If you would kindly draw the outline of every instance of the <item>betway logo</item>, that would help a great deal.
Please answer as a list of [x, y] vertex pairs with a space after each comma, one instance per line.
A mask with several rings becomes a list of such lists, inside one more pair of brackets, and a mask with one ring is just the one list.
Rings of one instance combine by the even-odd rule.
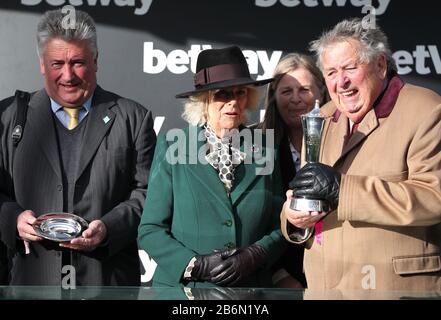
[[[342, 7], [348, 3], [355, 7], [371, 7], [375, 9], [375, 15], [382, 15], [386, 11], [389, 4], [391, 0], [379, 0], [375, 1], [371, 0], [316, 0], [302, 0], [304, 1], [296, 0], [255, 0], [255, 5], [261, 7], [270, 7], [274, 5], [279, 2], [286, 7], [295, 7], [303, 4], [304, 6], [309, 7], [315, 7], [320, 6], [329, 7], [333, 6]], [[374, 2], [378, 3], [378, 8], [373, 5]]]
[[[153, 42], [144, 42], [143, 67], [143, 72], [150, 74], [157, 74], [162, 72], [166, 69], [173, 74], [182, 74], [188, 72], [190, 69], [194, 74], [196, 69], [197, 56], [202, 50], [211, 49], [212, 45], [191, 45], [190, 50], [186, 51], [180, 49], [172, 50], [168, 54], [161, 50], [153, 48]], [[282, 55], [282, 51], [274, 51], [269, 55], [267, 51], [263, 50], [254, 51], [250, 50], [243, 50], [243, 53], [247, 60], [249, 68], [250, 74], [257, 74], [257, 80], [263, 79], [271, 77], [273, 71]], [[258, 75], [260, 66], [262, 73]]]
[[425, 75], [433, 73], [432, 67], [430, 63], [431, 61], [435, 70], [436, 74], [441, 74], [441, 61], [439, 52], [437, 46], [433, 45], [417, 45], [415, 50], [413, 52], [409, 52], [404, 50], [396, 51], [393, 55], [397, 65], [398, 73], [402, 75], [408, 74], [415, 70], [415, 72], [421, 75]]
[[[144, 15], [148, 12], [153, 0], [21, 0], [21, 4], [28, 6], [34, 6], [39, 4], [45, 1], [48, 5], [55, 6], [69, 5], [76, 6], [86, 5], [93, 6], [108, 6], [113, 2], [116, 6], [123, 7], [131, 7], [135, 8], [134, 15]], [[138, 2], [138, 5], [135, 3]]]

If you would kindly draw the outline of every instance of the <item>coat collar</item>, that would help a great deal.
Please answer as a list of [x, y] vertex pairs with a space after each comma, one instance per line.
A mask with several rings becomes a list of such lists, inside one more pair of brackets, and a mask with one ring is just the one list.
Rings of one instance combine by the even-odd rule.
[[359, 124], [357, 131], [349, 137], [348, 134], [348, 118], [337, 109], [333, 114], [330, 121], [327, 121], [324, 134], [328, 135], [333, 138], [333, 150], [328, 150], [325, 152], [332, 152], [331, 159], [335, 159], [334, 165], [343, 158], [369, 136], [379, 125], [379, 119], [388, 117], [392, 112], [404, 83], [398, 75], [394, 74], [389, 81], [387, 87], [379, 97], [373, 107], [365, 116]]
[[[261, 177], [258, 173], [266, 165], [264, 161], [266, 156], [273, 156], [272, 160], [274, 164], [274, 154], [269, 152], [265, 146], [265, 141], [261, 144], [253, 139], [253, 130], [249, 129], [251, 134], [252, 142], [246, 141], [241, 143], [241, 151], [246, 152], [247, 156], [244, 162], [239, 165], [235, 168], [235, 178], [233, 188], [230, 193], [231, 203], [229, 200], [223, 184], [218, 177], [218, 173], [210, 164], [206, 163], [204, 155], [207, 149], [206, 143], [203, 137], [203, 128], [190, 126], [186, 131], [187, 140], [186, 155], [185, 160], [188, 165], [188, 170], [205, 188], [213, 196], [225, 204], [227, 210], [231, 210], [231, 205], [234, 205], [248, 189], [253, 182]], [[194, 156], [195, 153], [200, 153], [199, 158]], [[195, 138], [197, 138], [197, 144], [193, 143]], [[191, 147], [192, 142], [196, 147]], [[201, 163], [202, 158], [205, 162]], [[246, 129], [241, 127], [240, 130]]]
[[[404, 86], [404, 82], [402, 80], [398, 75], [394, 73], [388, 83], [387, 87], [377, 99], [373, 107], [375, 114], [377, 118], [385, 118], [389, 116], [393, 109], [398, 98], [399, 93], [403, 86]], [[334, 113], [332, 119], [333, 122], [338, 122], [341, 115], [341, 111], [337, 109]]]
[[78, 169], [76, 179], [78, 179], [92, 159], [103, 139], [115, 120], [116, 114], [110, 109], [118, 103], [115, 100], [115, 96], [104, 91], [101, 87], [97, 86], [94, 93], [91, 110], [88, 116], [89, 118], [86, 124], [85, 132], [81, 149]]
[[50, 101], [49, 97], [44, 89], [43, 89], [33, 94], [29, 102], [29, 116], [28, 116], [25, 130], [29, 132], [40, 146], [47, 159], [57, 176], [61, 179], [61, 167], [55, 128], [53, 118], [53, 114], [50, 105]]

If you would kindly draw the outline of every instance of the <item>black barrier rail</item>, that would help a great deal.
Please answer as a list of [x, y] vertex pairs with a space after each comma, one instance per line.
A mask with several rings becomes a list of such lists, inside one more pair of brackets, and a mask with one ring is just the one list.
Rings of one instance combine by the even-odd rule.
[[441, 300], [441, 291], [392, 291], [370, 290], [319, 290], [274, 288], [226, 288], [222, 287], [206, 288], [157, 287], [125, 287], [105, 286], [91, 287], [79, 286], [69, 289], [64, 289], [58, 286], [0, 286], [0, 301], [25, 300], [33, 301], [38, 300], [143, 300], [170, 300], [193, 301], [209, 300], [224, 301], [236, 301], [293, 300]]

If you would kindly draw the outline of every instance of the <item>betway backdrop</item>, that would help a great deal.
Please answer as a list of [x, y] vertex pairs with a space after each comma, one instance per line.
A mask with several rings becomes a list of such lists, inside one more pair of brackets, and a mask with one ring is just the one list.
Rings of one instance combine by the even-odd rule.
[[[408, 82], [431, 88], [441, 94], [441, 45], [439, 12], [435, 7], [437, 1], [368, 0], [0, 0], [0, 99], [12, 95], [15, 89], [33, 91], [42, 87], [42, 77], [39, 72], [35, 35], [38, 19], [43, 11], [68, 5], [89, 12], [97, 23], [99, 55], [98, 64], [98, 82], [103, 88], [138, 101], [151, 110], [155, 118], [155, 129], [157, 133], [186, 125], [181, 118], [182, 102], [174, 98], [174, 94], [192, 89], [197, 56], [200, 51], [207, 48], [217, 48], [235, 44], [243, 49], [253, 76], [259, 79], [270, 77], [275, 66], [282, 56], [292, 51], [307, 53], [308, 43], [342, 19], [352, 17], [363, 17], [371, 22], [373, 17], [388, 35], [400, 75]], [[155, 265], [144, 251], [140, 251], [140, 257], [144, 267], [142, 281], [148, 284], [153, 274]], [[250, 115], [250, 122], [258, 121], [260, 112]]]

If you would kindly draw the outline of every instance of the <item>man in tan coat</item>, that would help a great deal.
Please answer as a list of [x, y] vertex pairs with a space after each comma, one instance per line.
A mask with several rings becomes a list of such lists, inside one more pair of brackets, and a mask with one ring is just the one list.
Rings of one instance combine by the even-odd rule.
[[[308, 240], [305, 255], [305, 271], [309, 289], [378, 290], [376, 291], [404, 290], [441, 292], [441, 97], [430, 90], [404, 83], [396, 73], [396, 68], [385, 34], [378, 28], [364, 28], [361, 19], [344, 20], [311, 44], [311, 48], [316, 54], [332, 100], [321, 109], [326, 118], [319, 164], [306, 164], [297, 174], [292, 183], [293, 191], [287, 191], [287, 199], [281, 214], [282, 231], [287, 239], [292, 242], [296, 228], [314, 228], [314, 235]], [[291, 210], [289, 206], [293, 194], [297, 197], [320, 198], [329, 201], [333, 210], [329, 212], [303, 212]]]

